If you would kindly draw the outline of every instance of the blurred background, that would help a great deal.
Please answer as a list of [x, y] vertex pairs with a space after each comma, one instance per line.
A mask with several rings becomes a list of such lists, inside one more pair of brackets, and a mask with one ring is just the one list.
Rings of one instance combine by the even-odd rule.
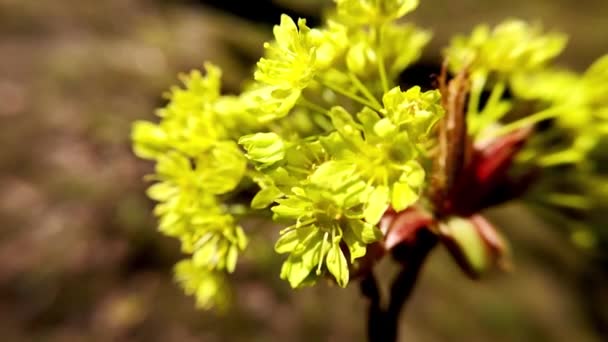
[[[274, 257], [271, 246], [272, 231], [264, 238], [268, 248], [248, 250], [234, 279], [238, 303], [225, 317], [194, 309], [194, 299], [185, 296], [172, 280], [171, 267], [180, 257], [177, 241], [159, 235], [151, 210], [154, 204], [145, 197], [143, 176], [152, 171], [152, 164], [135, 159], [130, 149], [130, 123], [136, 119], [154, 120], [154, 109], [164, 104], [161, 94], [175, 83], [177, 73], [201, 67], [204, 60], [212, 61], [223, 68], [226, 92], [236, 92], [250, 72], [281, 13], [310, 18], [308, 23], [319, 23], [320, 9], [329, 4], [329, 0], [298, 0], [256, 1], [254, 11], [243, 1], [106, 0], [102, 1], [62, 0], [0, 0], [0, 334], [2, 341], [364, 341], [365, 331], [365, 305], [355, 285], [343, 290], [323, 285], [294, 292], [278, 277], [281, 259]], [[608, 266], [596, 254], [577, 249], [563, 232], [542, 222], [516, 202], [489, 214], [512, 242], [515, 268], [510, 274], [492, 273], [477, 283], [469, 280], [455, 267], [445, 251], [436, 249], [402, 318], [403, 341], [603, 341], [608, 328]], [[435, 32], [420, 65], [437, 65], [441, 50], [452, 34], [469, 32], [475, 23], [495, 23], [510, 16], [542, 21], [546, 27], [570, 34], [570, 45], [558, 62], [580, 71], [608, 50], [608, 0], [520, 0], [498, 1], [468, 0], [425, 0], [409, 20]], [[429, 76], [421, 72], [421, 83]]]

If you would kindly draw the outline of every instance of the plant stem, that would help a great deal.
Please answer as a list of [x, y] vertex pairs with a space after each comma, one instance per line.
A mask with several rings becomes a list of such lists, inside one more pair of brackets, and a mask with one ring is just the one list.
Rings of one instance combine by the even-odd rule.
[[381, 338], [384, 326], [384, 312], [381, 306], [381, 297], [377, 282], [373, 272], [371, 272], [363, 278], [360, 284], [361, 293], [365, 297], [369, 299], [369, 303], [367, 313], [367, 333], [368, 341], [381, 341]]
[[328, 111], [328, 110], [308, 100], [302, 96], [301, 96], [299, 100], [298, 99], [298, 104], [302, 105], [302, 106], [307, 108], [325, 115], [327, 115]]
[[533, 114], [512, 122], [503, 126], [493, 133], [496, 136], [501, 136], [518, 129], [533, 125], [541, 121], [552, 118], [558, 116], [564, 112], [569, 106], [554, 106]]
[[379, 25], [373, 32], [377, 35], [377, 48], [376, 52], [378, 60], [378, 69], [381, 82], [384, 93], [387, 93], [389, 90], [389, 84], [388, 84], [386, 68], [384, 59], [384, 55], [382, 49], [383, 33], [384, 29], [383, 25]]
[[359, 90], [363, 95], [378, 107], [382, 107], [382, 106], [379, 101], [375, 98], [368, 88], [362, 83], [354, 73], [350, 72], [349, 75], [350, 78], [353, 83]]
[[473, 77], [472, 82], [470, 95], [467, 108], [467, 116], [470, 117], [475, 115], [478, 113], [481, 95], [486, 81], [486, 75], [480, 75], [477, 77]]
[[361, 104], [369, 107], [377, 111], [381, 110], [382, 108], [357, 95], [336, 85], [331, 83], [324, 80], [320, 80], [320, 83], [332, 90]]
[[506, 87], [505, 83], [502, 81], [498, 81], [494, 86], [492, 90], [489, 98], [478, 118], [477, 122], [476, 120], [477, 125], [475, 128], [476, 132], [482, 132], [485, 127], [495, 122], [499, 121], [504, 114], [506, 114], [506, 111], [502, 111], [496, 107], [499, 103]]
[[386, 69], [384, 61], [384, 58], [383, 54], [379, 48], [377, 55], [378, 53], [378, 64], [379, 72], [383, 89], [385, 93], [389, 91], [389, 86], [386, 73]]
[[394, 259], [403, 266], [391, 285], [389, 302], [386, 308], [382, 307], [380, 294], [374, 274], [370, 272], [361, 282], [361, 293], [370, 300], [368, 311], [368, 342], [397, 342], [400, 315], [415, 286], [418, 276], [426, 258], [437, 243], [437, 236], [427, 229], [420, 229], [416, 235], [415, 242], [396, 246], [392, 251]]

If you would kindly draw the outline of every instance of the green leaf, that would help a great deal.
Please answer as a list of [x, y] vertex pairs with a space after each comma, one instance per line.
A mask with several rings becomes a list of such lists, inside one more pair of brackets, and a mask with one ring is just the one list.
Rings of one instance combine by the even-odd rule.
[[378, 223], [388, 207], [389, 189], [385, 186], [377, 186], [371, 193], [367, 201], [367, 204], [364, 211], [364, 216], [366, 221], [371, 224], [374, 225]]
[[329, 271], [335, 278], [339, 286], [344, 287], [348, 284], [349, 278], [349, 270], [347, 260], [342, 252], [338, 243], [333, 243], [327, 254], [326, 261], [326, 266]]

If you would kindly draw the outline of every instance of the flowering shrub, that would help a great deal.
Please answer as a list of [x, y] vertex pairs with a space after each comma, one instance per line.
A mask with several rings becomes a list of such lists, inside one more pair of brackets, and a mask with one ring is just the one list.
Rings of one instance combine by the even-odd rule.
[[[445, 61], [442, 72], [436, 75], [436, 89], [400, 88], [397, 77], [417, 60], [431, 36], [427, 30], [397, 21], [417, 7], [418, 0], [335, 0], [337, 8], [319, 28], [309, 28], [303, 18], [296, 21], [284, 14], [273, 31], [275, 40], [265, 44], [265, 54], [258, 62], [252, 79], [238, 96], [220, 95], [221, 71], [211, 63], [205, 64], [205, 72], [194, 71], [182, 77], [183, 86], [170, 89], [167, 106], [159, 110], [160, 123], [135, 122], [132, 133], [135, 154], [157, 163], [147, 195], [159, 203], [155, 209], [161, 232], [181, 240], [182, 251], [190, 256], [176, 265], [176, 277], [187, 293], [195, 295], [200, 306], [224, 308], [230, 299], [227, 275], [235, 270], [238, 256], [247, 246], [249, 234], [240, 225], [252, 216], [269, 217], [284, 227], [276, 233], [275, 251], [286, 256], [279, 276], [295, 288], [314, 284], [323, 277], [345, 287], [356, 278], [367, 279], [373, 274], [373, 266], [386, 254], [406, 266], [425, 253], [439, 243], [446, 246], [462, 269], [474, 278], [493, 265], [508, 265], [507, 241], [479, 211], [514, 198], [522, 198], [538, 204], [593, 210], [596, 203], [606, 203], [608, 189], [591, 156], [608, 133], [608, 55], [601, 58], [581, 75], [555, 67], [553, 61], [566, 45], [566, 36], [517, 20], [509, 20], [493, 28], [481, 25], [468, 36], [456, 36], [444, 51]], [[253, 192], [245, 209], [239, 199]]]

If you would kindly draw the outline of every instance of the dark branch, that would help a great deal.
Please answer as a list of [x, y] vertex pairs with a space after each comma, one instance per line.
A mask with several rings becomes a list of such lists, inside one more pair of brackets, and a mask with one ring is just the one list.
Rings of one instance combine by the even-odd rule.
[[383, 320], [384, 312], [381, 305], [381, 297], [377, 282], [373, 272], [369, 272], [368, 275], [363, 278], [360, 285], [362, 294], [365, 297], [369, 299], [367, 314], [368, 340], [371, 341], [375, 341], [374, 336], [381, 336], [383, 329]]
[[392, 252], [394, 259], [402, 265], [402, 268], [394, 280], [391, 287], [389, 302], [386, 308], [382, 308], [380, 292], [375, 277], [371, 272], [361, 281], [361, 290], [363, 295], [370, 300], [368, 311], [368, 340], [371, 342], [390, 342], [397, 341], [399, 320], [403, 308], [412, 293], [422, 266], [429, 253], [437, 243], [437, 236], [427, 229], [422, 229], [417, 232], [414, 243], [408, 244], [402, 244], [395, 247]]

